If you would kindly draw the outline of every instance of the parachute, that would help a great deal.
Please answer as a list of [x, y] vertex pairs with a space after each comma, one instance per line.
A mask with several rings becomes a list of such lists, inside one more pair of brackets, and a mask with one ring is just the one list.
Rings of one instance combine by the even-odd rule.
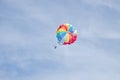
[[63, 45], [67, 45], [68, 44], [69, 45], [75, 42], [77, 38], [78, 34], [77, 31], [73, 25], [66, 23], [62, 24], [61, 24], [58, 28], [56, 32], [56, 37], [59, 44]]

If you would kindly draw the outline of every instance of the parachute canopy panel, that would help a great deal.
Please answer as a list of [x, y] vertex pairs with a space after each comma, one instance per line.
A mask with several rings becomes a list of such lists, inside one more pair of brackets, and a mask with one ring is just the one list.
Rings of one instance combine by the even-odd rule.
[[61, 24], [58, 28], [56, 32], [56, 36], [59, 44], [64, 44], [62, 45], [70, 44], [74, 43], [76, 40], [78, 35], [77, 31], [74, 26], [70, 24], [64, 23], [65, 24]]

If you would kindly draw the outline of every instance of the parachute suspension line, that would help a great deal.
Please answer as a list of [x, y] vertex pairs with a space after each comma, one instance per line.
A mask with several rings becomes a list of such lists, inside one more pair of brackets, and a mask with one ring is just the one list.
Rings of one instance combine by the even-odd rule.
[[49, 47], [50, 45], [52, 49], [56, 49], [57, 48], [57, 44], [55, 44], [57, 43], [53, 44], [54, 40], [53, 39], [49, 39], [48, 41], [49, 43]]
[[78, 45], [82, 45], [80, 44], [81, 40], [80, 42], [80, 36], [78, 36], [76, 42]]
[[79, 45], [81, 44], [79, 42], [81, 41], [77, 39], [76, 43]]

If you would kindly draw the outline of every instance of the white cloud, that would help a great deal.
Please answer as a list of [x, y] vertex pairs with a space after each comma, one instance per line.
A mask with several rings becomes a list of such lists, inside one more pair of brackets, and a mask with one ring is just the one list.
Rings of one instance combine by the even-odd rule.
[[83, 0], [83, 2], [87, 3], [93, 6], [100, 6], [98, 7], [102, 6], [106, 6], [119, 12], [120, 12], [119, 6], [120, 7], [119, 5], [120, 1], [118, 0]]
[[[105, 48], [101, 48], [99, 44], [96, 43], [98, 43], [97, 39], [101, 38], [102, 39], [120, 39], [120, 33], [118, 28], [119, 26], [120, 25], [116, 24], [117, 27], [114, 29], [112, 28], [114, 23], [108, 24], [108, 22], [103, 17], [101, 18], [102, 14], [96, 11], [93, 12], [88, 10], [80, 10], [81, 11], [83, 11], [83, 13], [79, 12], [79, 10], [75, 8], [72, 13], [71, 10], [72, 6], [71, 5], [67, 5], [67, 6], [61, 3], [54, 2], [48, 3], [49, 7], [48, 7], [41, 3], [37, 4], [37, 2], [26, 0], [27, 1], [21, 0], [22, 1], [10, 0], [2, 1], [11, 8], [9, 9], [13, 8], [21, 12], [21, 14], [12, 15], [11, 16], [7, 14], [0, 14], [0, 17], [2, 17], [6, 19], [6, 20], [3, 20], [1, 25], [0, 32], [0, 44], [2, 44], [1, 53], [2, 51], [0, 58], [0, 67], [4, 63], [14, 64], [14, 65], [18, 67], [26, 73], [26, 75], [20, 75], [16, 76], [16, 74], [20, 74], [22, 73], [16, 70], [13, 70], [13, 73], [8, 72], [8, 74], [13, 74], [13, 76], [8, 76], [8, 78], [6, 78], [6, 71], [2, 70], [0, 73], [0, 79], [5, 80], [13, 79], [18, 80], [57, 80], [81, 80], [114, 80], [118, 80], [120, 79], [119, 70], [120, 65], [119, 64], [119, 58], [117, 54], [109, 51]], [[55, 30], [60, 22], [69, 22], [69, 21], [77, 25], [77, 22], [79, 22], [79, 18], [77, 17], [81, 18], [81, 22], [83, 22], [83, 27], [77, 27], [79, 32], [79, 36], [78, 41], [76, 41], [74, 45], [68, 46], [58, 46], [57, 49], [54, 49], [54, 45], [58, 43], [57, 42], [55, 38]], [[114, 9], [118, 10], [120, 9], [116, 9], [120, 6], [115, 7], [115, 3], [111, 3], [111, 1], [105, 0], [86, 0], [82, 2], [84, 2], [90, 5], [99, 6], [103, 5], [114, 8]], [[48, 68], [52, 66], [56, 68], [54, 69]], [[79, 6], [78, 4], [75, 6], [84, 7], [86, 6]], [[5, 21], [8, 19], [12, 20], [10, 21]], [[69, 3], [67, 4], [72, 4], [72, 3], [68, 1]], [[10, 12], [14, 13], [14, 10]], [[43, 69], [47, 69], [49, 71], [47, 71]], [[44, 65], [46, 66], [42, 67], [40, 67]], [[86, 17], [82, 17], [83, 16], [88, 16]], [[101, 39], [101, 43], [103, 42]], [[53, 11], [49, 11], [52, 10], [53, 8]], [[115, 21], [117, 21], [116, 18]], [[19, 27], [14, 27], [17, 26]], [[53, 65], [48, 65], [51, 64]]]

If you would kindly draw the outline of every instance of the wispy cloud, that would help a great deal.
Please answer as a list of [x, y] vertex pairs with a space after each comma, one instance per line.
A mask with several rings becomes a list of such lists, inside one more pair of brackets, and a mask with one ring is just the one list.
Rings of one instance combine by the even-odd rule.
[[[71, 1], [67, 0], [63, 1], [52, 1], [24, 0], [17, 1], [15, 0], [2, 0], [0, 4], [0, 12], [1, 10], [0, 17], [0, 79], [3, 80], [10, 80], [8, 79], [17, 80], [57, 80], [68, 80], [99, 80], [97, 79], [104, 80], [120, 80], [120, 65], [119, 63], [120, 59], [119, 54], [120, 50], [119, 48], [120, 40], [119, 42], [120, 36], [120, 32], [119, 23], [120, 19], [119, 14], [119, 1], [107, 0], [91, 0]], [[77, 29], [79, 34], [78, 39], [73, 45], [67, 46], [61, 46], [59, 44], [57, 48], [58, 49], [54, 49], [54, 45], [58, 45], [55, 37], [55, 32], [58, 25], [65, 22], [73, 23]]]
[[120, 7], [119, 5], [120, 1], [118, 0], [94, 0], [88, 1], [90, 0], [84, 0], [83, 2], [87, 3], [93, 6], [104, 6], [108, 7], [112, 9], [114, 9], [118, 11], [120, 11], [119, 7]]

